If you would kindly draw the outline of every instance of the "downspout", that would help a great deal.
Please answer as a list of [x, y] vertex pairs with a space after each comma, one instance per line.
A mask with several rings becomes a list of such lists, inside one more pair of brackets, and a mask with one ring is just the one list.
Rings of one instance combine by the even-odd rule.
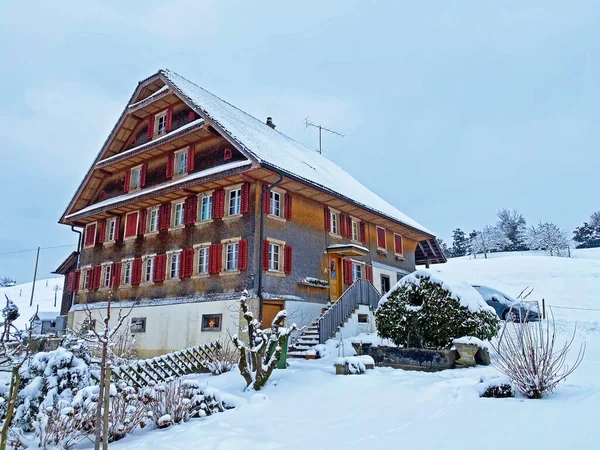
[[263, 246], [262, 248], [264, 237], [264, 209], [265, 199], [271, 190], [282, 182], [284, 177], [280, 171], [276, 171], [280, 176], [279, 180], [272, 184], [267, 186], [263, 191], [261, 196], [260, 209], [259, 243], [259, 253], [258, 276], [257, 294], [259, 299], [259, 321], [262, 321], [263, 301], [262, 286]]
[[[82, 232], [78, 230], [76, 230], [74, 225], [71, 225], [71, 231], [76, 233], [79, 235], [78, 238], [77, 252], [76, 269], [79, 269], [80, 265], [81, 243], [82, 245]], [[75, 289], [71, 294], [71, 307], [73, 307], [75, 299], [76, 291]]]

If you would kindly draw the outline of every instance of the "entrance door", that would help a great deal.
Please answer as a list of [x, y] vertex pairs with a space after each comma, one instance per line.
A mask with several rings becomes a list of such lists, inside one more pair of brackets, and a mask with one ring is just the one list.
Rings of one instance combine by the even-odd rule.
[[342, 269], [341, 258], [337, 256], [330, 255], [329, 279], [330, 287], [330, 301], [337, 301], [343, 292], [343, 282]]
[[262, 328], [265, 329], [270, 328], [273, 320], [280, 311], [284, 309], [283, 301], [263, 301]]

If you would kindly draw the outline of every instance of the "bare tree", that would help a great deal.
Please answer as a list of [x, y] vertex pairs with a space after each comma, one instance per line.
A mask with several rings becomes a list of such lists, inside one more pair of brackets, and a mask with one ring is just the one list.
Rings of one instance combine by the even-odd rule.
[[237, 335], [232, 337], [232, 341], [240, 353], [239, 370], [248, 387], [258, 391], [264, 386], [273, 372], [282, 353], [284, 344], [290, 333], [297, 328], [295, 324], [288, 328], [283, 327], [288, 313], [284, 310], [280, 311], [273, 320], [270, 331], [262, 329], [261, 322], [254, 318], [253, 313], [248, 309], [247, 298], [248, 293], [245, 289], [240, 299], [240, 305], [243, 316], [247, 323], [248, 343], [242, 342]]
[[581, 362], [585, 352], [585, 344], [581, 345], [578, 353], [572, 365], [567, 365], [566, 360], [575, 337], [575, 329], [571, 338], [562, 347], [555, 350], [556, 342], [556, 332], [553, 316], [551, 320], [546, 321], [545, 327], [528, 322], [511, 322], [511, 326], [497, 344], [492, 345], [498, 356], [493, 362], [494, 366], [501, 372], [509, 377], [520, 392], [529, 398], [536, 399], [542, 398], [545, 393], [553, 392], [561, 381], [574, 372]]

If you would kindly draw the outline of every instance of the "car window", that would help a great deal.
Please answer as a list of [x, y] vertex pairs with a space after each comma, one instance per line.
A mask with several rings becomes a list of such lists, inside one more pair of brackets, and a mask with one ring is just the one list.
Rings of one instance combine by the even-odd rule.
[[485, 301], [497, 301], [504, 304], [512, 304], [517, 302], [501, 292], [486, 286], [473, 286], [481, 295]]

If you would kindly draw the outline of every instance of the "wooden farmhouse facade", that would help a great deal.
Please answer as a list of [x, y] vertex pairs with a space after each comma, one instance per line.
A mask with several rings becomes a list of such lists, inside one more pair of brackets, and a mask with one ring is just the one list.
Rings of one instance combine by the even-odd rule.
[[416, 264], [446, 261], [431, 232], [370, 191], [338, 166], [277, 131], [270, 118], [264, 123], [171, 71], [163, 70], [141, 81], [59, 222], [80, 233], [80, 250], [61, 266], [66, 277], [62, 313], [69, 316], [69, 324], [76, 328], [83, 320], [86, 307], [101, 313], [109, 296], [123, 306], [138, 302], [130, 318], [142, 354], [149, 356], [214, 340], [238, 332], [240, 321], [237, 303], [241, 290], [248, 289], [256, 313], [267, 323], [284, 307], [297, 323], [312, 323], [327, 302], [334, 301], [357, 279], [369, 279], [379, 291], [386, 291], [401, 277], [414, 270]]

